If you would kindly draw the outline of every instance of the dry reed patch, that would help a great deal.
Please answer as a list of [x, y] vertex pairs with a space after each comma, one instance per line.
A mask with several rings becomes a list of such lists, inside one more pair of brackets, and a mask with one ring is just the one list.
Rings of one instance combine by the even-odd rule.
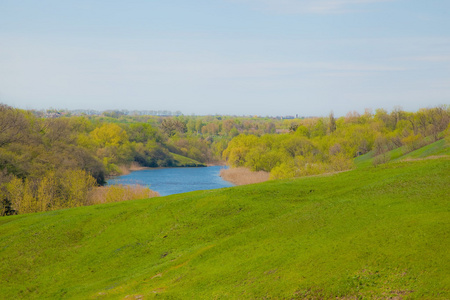
[[121, 165], [119, 166], [120, 174], [123, 175], [127, 175], [134, 171], [138, 171], [142, 170], [149, 169], [148, 167], [144, 167], [140, 165], [140, 164], [136, 162], [133, 162], [129, 165]]
[[232, 183], [236, 185], [244, 185], [258, 183], [268, 181], [270, 176], [269, 172], [262, 171], [254, 172], [246, 168], [242, 167], [237, 168], [223, 169], [220, 171], [220, 175], [223, 179]]
[[144, 167], [140, 165], [140, 164], [136, 162], [132, 162], [129, 168], [130, 171], [137, 171], [142, 170], [149, 169], [148, 167]]
[[126, 201], [131, 200], [151, 198], [161, 196], [158, 192], [153, 191], [147, 187], [141, 185], [135, 184], [137, 185], [114, 185], [102, 187], [97, 187], [92, 190], [88, 196], [88, 200], [91, 205], [105, 203]]
[[131, 172], [129, 167], [125, 165], [122, 165], [118, 166], [118, 167], [120, 175], [127, 175], [131, 173], [129, 172]]

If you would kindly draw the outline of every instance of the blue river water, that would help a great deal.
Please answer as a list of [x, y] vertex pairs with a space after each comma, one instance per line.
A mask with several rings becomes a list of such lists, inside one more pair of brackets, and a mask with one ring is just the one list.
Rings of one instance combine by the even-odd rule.
[[121, 176], [108, 180], [108, 185], [119, 184], [138, 184], [147, 186], [154, 191], [158, 192], [162, 196], [200, 190], [207, 190], [235, 186], [232, 184], [222, 179], [219, 175], [221, 169], [225, 167], [222, 166], [213, 166], [209, 167], [187, 168], [172, 168], [150, 169], [131, 172], [130, 174]]

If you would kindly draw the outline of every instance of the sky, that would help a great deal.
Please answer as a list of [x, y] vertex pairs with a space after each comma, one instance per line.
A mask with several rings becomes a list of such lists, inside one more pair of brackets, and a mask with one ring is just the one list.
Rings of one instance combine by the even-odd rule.
[[276, 116], [281, 115], [324, 116], [333, 111], [337, 117], [352, 111], [363, 113], [366, 108], [391, 110], [398, 106], [408, 111], [450, 103], [450, 0], [160, 0], [76, 0], [20, 0], [0, 0], [0, 103], [24, 109], [84, 109], [107, 110], [111, 109], [180, 111], [186, 115], [201, 115], [214, 114]]

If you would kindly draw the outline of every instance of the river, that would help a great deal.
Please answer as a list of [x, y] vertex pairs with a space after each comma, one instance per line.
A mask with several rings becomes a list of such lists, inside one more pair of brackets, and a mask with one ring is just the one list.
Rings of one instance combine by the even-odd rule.
[[225, 167], [222, 166], [213, 166], [209, 167], [187, 168], [171, 168], [149, 169], [131, 172], [130, 174], [121, 176], [108, 180], [108, 185], [119, 184], [138, 184], [146, 186], [163, 196], [199, 190], [208, 190], [235, 186], [232, 184], [222, 179], [219, 175], [221, 169]]

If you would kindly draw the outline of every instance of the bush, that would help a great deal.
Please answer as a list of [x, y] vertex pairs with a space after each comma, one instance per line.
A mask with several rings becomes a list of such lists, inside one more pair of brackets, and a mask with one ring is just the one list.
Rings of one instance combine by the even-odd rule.
[[422, 147], [425, 143], [423, 136], [420, 134], [414, 135], [412, 132], [410, 135], [402, 139], [402, 143], [406, 146], [406, 149], [405, 154], [409, 152], [413, 151]]
[[283, 179], [296, 177], [297, 169], [297, 168], [294, 164], [282, 163], [278, 166], [274, 167], [270, 173], [270, 179]]
[[339, 153], [339, 154], [331, 156], [330, 159], [329, 167], [331, 172], [339, 171], [343, 171], [351, 169], [354, 167], [354, 163], [352, 159], [346, 157], [341, 153]]
[[4, 195], [10, 203], [11, 209], [20, 214], [54, 210], [79, 206], [88, 205], [87, 199], [89, 191], [96, 185], [96, 180], [84, 170], [68, 170], [61, 173], [57, 173], [53, 171], [47, 172], [44, 176], [39, 179], [28, 179], [23, 180], [16, 177], [5, 185], [6, 191]]
[[375, 157], [372, 162], [373, 166], [377, 166], [381, 164], [385, 164], [385, 163], [389, 162], [390, 158], [388, 154], [389, 153], [384, 153]]

